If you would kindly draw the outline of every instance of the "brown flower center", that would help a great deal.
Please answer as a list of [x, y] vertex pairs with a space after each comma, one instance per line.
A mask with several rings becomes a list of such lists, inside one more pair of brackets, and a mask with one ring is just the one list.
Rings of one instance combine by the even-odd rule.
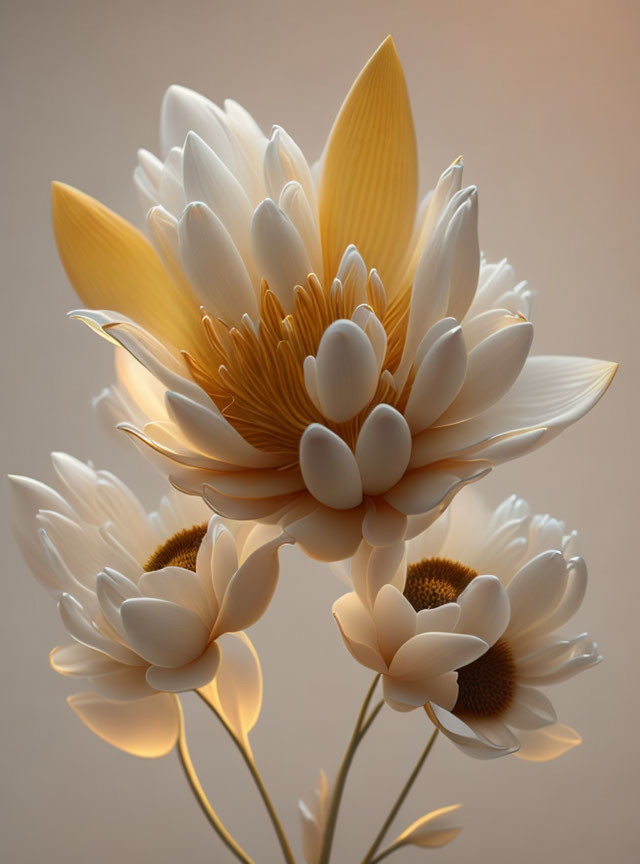
[[486, 718], [497, 717], [509, 708], [513, 701], [515, 686], [515, 666], [510, 648], [506, 642], [497, 641], [486, 653], [470, 664], [458, 670], [458, 678], [459, 694], [453, 713], [462, 718]]
[[197, 555], [199, 548], [207, 530], [207, 522], [178, 532], [154, 551], [144, 566], [146, 572], [157, 570], [169, 566], [180, 567], [195, 572]]
[[450, 602], [455, 602], [460, 594], [477, 575], [477, 571], [458, 562], [445, 558], [428, 558], [413, 564], [408, 564], [404, 595], [414, 608], [416, 612], [426, 609], [432, 609]]
[[[453, 713], [462, 718], [488, 718], [500, 716], [512, 704], [515, 688], [515, 667], [510, 648], [506, 642], [498, 641], [483, 655], [472, 663], [457, 670], [459, 691]], [[474, 569], [448, 558], [427, 558], [408, 566], [404, 595], [416, 611], [435, 608], [450, 602], [455, 602], [463, 591], [478, 574]]]

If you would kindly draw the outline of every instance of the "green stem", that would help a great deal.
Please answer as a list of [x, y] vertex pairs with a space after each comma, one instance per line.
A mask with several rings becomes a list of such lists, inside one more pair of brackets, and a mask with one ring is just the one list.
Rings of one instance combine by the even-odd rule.
[[385, 857], [397, 848], [400, 848], [395, 844], [393, 844], [379, 856], [375, 859], [374, 857], [388, 830], [394, 820], [419, 774], [434, 744], [438, 734], [438, 729], [435, 729], [428, 741], [412, 772], [407, 780], [374, 841], [365, 856], [362, 860], [361, 864], [373, 864], [374, 861], [378, 861]]
[[328, 864], [330, 857], [340, 804], [350, 766], [357, 748], [366, 732], [382, 707], [382, 702], [374, 709], [370, 718], [365, 722], [367, 711], [380, 677], [379, 673], [374, 678], [367, 692], [356, 721], [355, 726], [337, 775], [331, 801], [320, 854], [318, 864]]
[[180, 762], [186, 777], [202, 811], [222, 841], [238, 860], [246, 864], [254, 864], [253, 860], [249, 857], [225, 828], [207, 798], [196, 772], [187, 746], [185, 730], [184, 717], [181, 704], [178, 699], [179, 713], [179, 732], [177, 746], [177, 750]]
[[195, 690], [197, 694], [214, 713], [229, 735], [240, 753], [252, 777], [265, 806], [280, 845], [286, 864], [295, 864], [295, 860], [285, 833], [274, 806], [251, 754], [237, 736], [224, 717], [201, 691]]

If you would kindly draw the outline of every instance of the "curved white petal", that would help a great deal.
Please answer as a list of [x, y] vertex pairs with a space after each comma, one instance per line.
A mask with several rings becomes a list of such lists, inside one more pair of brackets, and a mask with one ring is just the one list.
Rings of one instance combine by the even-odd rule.
[[149, 685], [155, 689], [171, 692], [181, 692], [202, 687], [209, 683], [216, 674], [220, 660], [220, 653], [217, 642], [211, 642], [203, 653], [188, 663], [176, 668], [171, 668], [151, 665], [146, 672], [146, 679]]
[[387, 491], [401, 479], [407, 467], [411, 451], [411, 433], [403, 416], [392, 405], [380, 404], [374, 408], [365, 421], [361, 429], [356, 446], [355, 454], [362, 481], [362, 486], [365, 493], [371, 495], [378, 495]]
[[378, 643], [383, 657], [388, 665], [396, 652], [401, 646], [415, 635], [416, 629], [416, 614], [413, 608], [400, 591], [388, 584], [382, 587], [375, 597], [373, 608], [373, 617], [377, 633]]
[[240, 739], [246, 741], [248, 734], [258, 721], [262, 703], [263, 687], [261, 667], [256, 650], [245, 633], [224, 634], [218, 641], [221, 652], [221, 661], [214, 680], [205, 689], [205, 695], [212, 700]]
[[129, 702], [108, 700], [94, 693], [87, 692], [76, 694], [68, 698], [68, 704], [88, 728], [108, 743], [130, 754], [146, 758], [156, 758], [167, 754], [174, 746], [177, 740], [179, 728], [179, 709], [175, 696], [163, 693], [146, 698]]
[[533, 337], [533, 326], [528, 322], [520, 322], [493, 333], [469, 352], [465, 381], [457, 397], [439, 420], [439, 426], [459, 422], [478, 415], [494, 404], [507, 392], [519, 375], [527, 358]]
[[194, 132], [189, 132], [185, 140], [183, 159], [183, 179], [187, 199], [191, 201], [201, 201], [208, 205], [226, 228], [246, 265], [251, 259], [249, 228], [253, 209], [245, 191], [234, 175], [214, 151]]
[[463, 828], [452, 824], [451, 814], [460, 809], [461, 805], [443, 807], [429, 813], [414, 822], [399, 835], [394, 842], [404, 845], [413, 845], [423, 848], [438, 848], [446, 845], [457, 837]]
[[457, 599], [461, 612], [457, 627], [458, 632], [473, 634], [484, 640], [489, 646], [493, 645], [505, 631], [510, 619], [510, 607], [509, 598], [505, 589], [497, 577], [489, 575], [480, 575], [473, 579]]
[[248, 557], [234, 575], [228, 584], [220, 604], [220, 612], [214, 628], [214, 637], [225, 632], [235, 632], [246, 629], [258, 620], [266, 611], [276, 588], [279, 575], [279, 566], [278, 551], [281, 546], [292, 542], [288, 534], [284, 533], [277, 538], [259, 548]]
[[343, 439], [320, 424], [314, 423], [307, 427], [300, 440], [300, 467], [307, 489], [321, 503], [336, 509], [349, 509], [358, 506], [362, 500], [362, 487], [360, 475], [355, 457]]
[[341, 319], [332, 323], [324, 332], [320, 341], [316, 357], [316, 378], [318, 398], [323, 412], [327, 417], [335, 422], [343, 422], [353, 417], [369, 404], [376, 391], [378, 383], [378, 366], [373, 346], [364, 331], [353, 322], [345, 319]]
[[239, 325], [244, 314], [248, 314], [254, 321], [258, 319], [258, 306], [255, 292], [245, 265], [226, 227], [220, 219], [205, 203], [192, 203], [187, 206], [179, 222], [179, 236], [183, 267], [207, 312], [221, 318], [228, 324]]
[[550, 761], [563, 755], [571, 749], [581, 744], [582, 738], [575, 730], [564, 724], [556, 723], [550, 726], [535, 731], [524, 731], [519, 734], [521, 745], [520, 749], [515, 755], [525, 761], [536, 762], [543, 762]]
[[428, 427], [447, 409], [459, 392], [463, 384], [467, 370], [467, 353], [461, 327], [459, 326], [449, 330], [439, 337], [425, 354], [416, 373], [404, 414], [412, 432], [416, 434]]
[[411, 471], [406, 473], [401, 481], [384, 496], [388, 503], [406, 515], [414, 515], [426, 513], [441, 504], [464, 485], [484, 476], [491, 470], [487, 463], [470, 461], [466, 463], [451, 463], [445, 467]]
[[253, 215], [250, 228], [252, 248], [260, 276], [265, 279], [287, 313], [293, 311], [294, 289], [297, 285], [306, 285], [307, 276], [312, 272], [312, 266], [302, 239], [286, 214], [268, 197], [258, 206]]
[[209, 631], [198, 615], [191, 611], [166, 600], [144, 597], [125, 600], [121, 607], [122, 620], [130, 644], [145, 660], [154, 665], [176, 668], [185, 665], [201, 655], [209, 639]]
[[452, 671], [470, 663], [486, 652], [488, 646], [484, 641], [471, 635], [454, 633], [429, 632], [416, 635], [402, 646], [395, 655], [390, 666], [390, 674], [394, 677], [412, 681], [422, 680]]
[[321, 506], [317, 506], [308, 514], [299, 519], [287, 523], [287, 531], [308, 556], [319, 561], [336, 561], [350, 558], [356, 550], [362, 539], [361, 529], [364, 513], [361, 507], [347, 511]]

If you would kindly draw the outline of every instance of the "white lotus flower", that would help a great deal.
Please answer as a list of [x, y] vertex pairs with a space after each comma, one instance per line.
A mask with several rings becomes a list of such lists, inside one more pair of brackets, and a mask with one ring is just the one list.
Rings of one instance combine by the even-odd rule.
[[490, 647], [488, 651], [471, 664], [458, 669], [458, 697], [454, 706], [426, 705], [427, 712], [435, 724], [465, 752], [483, 759], [522, 749], [517, 755], [535, 762], [552, 759], [581, 742], [579, 736], [568, 727], [556, 723], [556, 713], [547, 696], [538, 688], [564, 680], [601, 661], [596, 644], [584, 633], [572, 638], [561, 637], [557, 631], [574, 615], [582, 602], [588, 577], [583, 559], [577, 555], [577, 534], [567, 533], [563, 523], [548, 516], [532, 516], [525, 501], [512, 495], [492, 513], [471, 490], [465, 490], [438, 524], [408, 545], [409, 564], [404, 592], [414, 609], [428, 608], [430, 612], [446, 609], [452, 600], [459, 602], [485, 578], [477, 573], [493, 573], [505, 583], [507, 600], [498, 626], [487, 627], [484, 615], [467, 621], [465, 627], [481, 636]]
[[402, 593], [407, 572], [403, 543], [375, 549], [362, 544], [351, 564], [351, 576], [355, 590], [339, 598], [332, 608], [346, 647], [358, 662], [382, 675], [384, 700], [397, 711], [409, 711], [431, 702], [452, 710], [458, 698], [457, 669], [476, 660], [487, 651], [489, 637], [503, 626], [508, 604], [503, 586], [495, 576], [482, 576], [455, 600], [437, 608], [417, 611]]
[[143, 150], [134, 177], [144, 203], [152, 246], [138, 231], [94, 200], [60, 183], [53, 188], [54, 229], [62, 261], [82, 301], [94, 310], [74, 313], [130, 353], [159, 382], [151, 397], [145, 378], [121, 362], [118, 388], [102, 399], [103, 407], [154, 454], [174, 485], [203, 497], [216, 512], [231, 518], [282, 522], [311, 556], [331, 561], [352, 555], [363, 537], [374, 546], [411, 536], [434, 520], [458, 490], [500, 463], [538, 447], [585, 414], [601, 397], [615, 373], [616, 364], [574, 357], [528, 357], [533, 331], [529, 318], [531, 293], [505, 261], [489, 265], [480, 256], [477, 234], [477, 190], [462, 186], [462, 162], [453, 163], [418, 207], [417, 155], [413, 121], [401, 67], [392, 40], [387, 38], [362, 71], [339, 112], [319, 164], [312, 170], [295, 142], [278, 126], [268, 140], [242, 107], [227, 101], [223, 110], [194, 92], [175, 86], [166, 94], [161, 117], [161, 160]]
[[90, 728], [112, 743], [138, 755], [161, 755], [173, 746], [178, 727], [177, 704], [166, 694], [204, 687], [227, 669], [209, 693], [243, 740], [254, 722], [261, 697], [261, 677], [253, 646], [241, 631], [256, 621], [267, 608], [278, 579], [278, 548], [290, 539], [264, 526], [245, 526], [235, 537], [220, 517], [212, 516], [202, 502], [190, 500], [173, 492], [162, 501], [158, 512], [147, 514], [129, 488], [109, 472], [99, 471], [65, 454], [53, 454], [53, 463], [63, 488], [63, 495], [42, 483], [25, 477], [13, 477], [15, 531], [23, 554], [38, 579], [58, 596], [61, 620], [74, 643], [54, 649], [49, 658], [55, 671], [88, 680], [95, 693], [84, 693], [69, 699], [72, 707]]

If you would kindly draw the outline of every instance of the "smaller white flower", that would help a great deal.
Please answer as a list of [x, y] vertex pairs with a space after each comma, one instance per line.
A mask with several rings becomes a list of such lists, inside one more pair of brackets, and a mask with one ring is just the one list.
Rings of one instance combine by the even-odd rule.
[[[138, 755], [161, 755], [173, 746], [178, 726], [178, 704], [166, 694], [203, 687], [227, 669], [210, 694], [243, 738], [254, 723], [261, 696], [261, 679], [254, 650], [245, 635], [220, 641], [224, 634], [237, 633], [255, 622], [266, 611], [279, 577], [278, 548], [289, 540], [286, 535], [258, 526], [233, 534], [229, 524], [174, 492], [162, 501], [159, 512], [147, 514], [131, 491], [110, 472], [98, 471], [64, 454], [53, 454], [53, 464], [64, 488], [64, 497], [46, 485], [25, 477], [12, 477], [15, 496], [14, 519], [19, 546], [38, 579], [56, 594], [63, 624], [74, 642], [51, 651], [51, 666], [62, 674], [88, 679], [94, 692], [71, 697], [70, 705], [89, 727], [112, 743]], [[238, 673], [238, 684], [229, 684], [234, 668]]]
[[490, 648], [476, 660], [457, 669], [458, 696], [455, 705], [427, 704], [425, 709], [434, 723], [462, 750], [481, 759], [521, 750], [522, 759], [546, 762], [580, 743], [580, 737], [568, 727], [557, 724], [554, 708], [540, 687], [562, 681], [601, 661], [596, 644], [584, 633], [569, 639], [558, 636], [558, 630], [577, 612], [586, 591], [587, 573], [583, 559], [575, 555], [578, 540], [575, 532], [567, 533], [563, 523], [548, 516], [531, 516], [526, 502], [513, 496], [491, 512], [472, 491], [466, 491], [457, 499], [444, 521], [409, 544], [409, 564], [404, 592], [415, 609], [443, 609], [452, 600], [459, 602], [485, 578], [477, 572], [490, 572], [499, 576], [506, 588], [507, 605], [501, 625], [491, 631], [482, 629], [483, 621], [466, 620], [466, 627], [484, 638]]
[[352, 561], [351, 572], [354, 590], [335, 601], [333, 612], [347, 648], [357, 661], [382, 675], [384, 698], [391, 707], [400, 711], [409, 711], [431, 702], [452, 709], [458, 697], [457, 675], [455, 670], [476, 660], [486, 651], [494, 634], [500, 632], [508, 618], [508, 604], [503, 586], [495, 576], [480, 576], [475, 586], [437, 608], [416, 610], [403, 591], [407, 571], [403, 542], [387, 547], [372, 548], [363, 543]]
[[320, 771], [320, 785], [315, 791], [312, 801], [309, 806], [302, 800], [298, 800], [298, 807], [301, 819], [303, 856], [306, 864], [317, 864], [320, 856], [333, 788], [333, 784], [329, 783], [324, 771]]

